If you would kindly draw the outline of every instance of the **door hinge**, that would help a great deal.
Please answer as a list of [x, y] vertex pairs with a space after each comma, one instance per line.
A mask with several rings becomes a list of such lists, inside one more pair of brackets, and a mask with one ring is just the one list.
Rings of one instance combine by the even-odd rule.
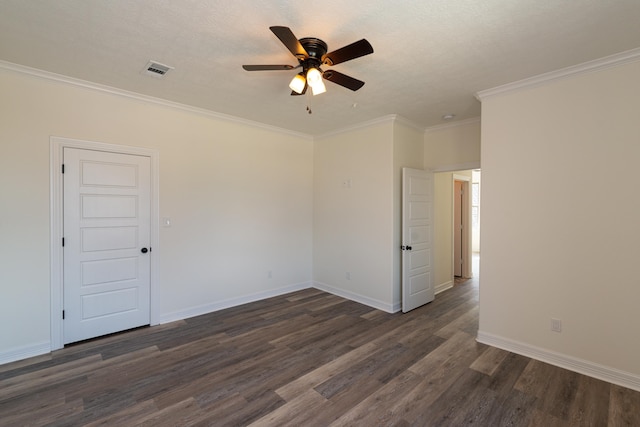
[[152, 252], [152, 247], [149, 247], [149, 252]]
[[65, 317], [65, 310], [62, 310], [62, 318], [64, 321]]
[[65, 171], [65, 166], [63, 163], [61, 167], [61, 171], [64, 175]]
[[62, 247], [66, 246], [65, 245], [65, 239], [63, 236], [62, 241]]

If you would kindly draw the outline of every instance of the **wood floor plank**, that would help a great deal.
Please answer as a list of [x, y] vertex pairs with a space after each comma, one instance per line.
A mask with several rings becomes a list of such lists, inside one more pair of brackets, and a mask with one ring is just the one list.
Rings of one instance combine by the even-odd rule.
[[513, 389], [501, 392], [497, 390], [489, 388], [489, 390], [493, 391], [497, 394], [497, 398], [494, 403], [493, 406], [483, 422], [485, 426], [524, 426], [529, 425], [536, 416], [537, 411], [536, 406], [536, 398]]
[[342, 371], [348, 368], [351, 364], [356, 363], [366, 357], [377, 348], [377, 342], [372, 342], [367, 345], [362, 346], [342, 355], [302, 376], [275, 390], [277, 394], [287, 401], [292, 399], [307, 390], [315, 387], [328, 379], [337, 375]]
[[331, 399], [338, 393], [355, 388], [359, 388], [359, 384], [372, 377], [377, 380], [378, 376], [384, 374], [384, 369], [388, 367], [396, 357], [408, 350], [402, 346], [398, 344], [385, 348], [381, 348], [367, 357], [355, 363], [351, 364], [337, 375], [313, 388], [320, 394], [327, 399]]
[[640, 426], [640, 393], [479, 343], [474, 339], [478, 328], [478, 285], [473, 279], [439, 294], [433, 302], [407, 313], [386, 313], [312, 288], [155, 327], [146, 327], [72, 345], [52, 354], [0, 366], [0, 426], [108, 426], [112, 425], [205, 426], [287, 425], [304, 426], [428, 426], [432, 425], [533, 426]]
[[85, 374], [98, 367], [103, 360], [98, 354], [63, 365], [53, 367], [7, 379], [0, 382], [0, 400], [10, 397], [27, 393], [34, 388], [39, 388], [44, 387], [50, 384], [54, 384], [64, 379]]
[[[537, 409], [533, 409], [533, 415], [527, 427], [575, 427], [569, 425], [568, 421], [562, 420], [552, 415]], [[610, 426], [614, 427], [615, 425]]]
[[[308, 305], [308, 309], [312, 312], [324, 311], [326, 309], [334, 306], [343, 302], [343, 299], [335, 295], [329, 295], [323, 298], [314, 301]], [[369, 312], [377, 310], [370, 309]]]
[[450, 366], [459, 365], [468, 360], [471, 364], [486, 347], [477, 343], [473, 337], [466, 333], [460, 331], [455, 334], [448, 340], [410, 367], [409, 370], [419, 375], [425, 377], [440, 368], [447, 362]]
[[36, 356], [25, 359], [12, 362], [0, 365], [0, 380], [3, 379], [3, 373], [9, 372], [10, 373], [5, 377], [12, 376], [11, 371], [16, 371], [20, 369], [31, 367], [35, 365], [39, 365], [44, 362], [49, 362], [52, 358], [51, 353], [47, 354]]
[[327, 293], [315, 288], [309, 288], [300, 291], [291, 293], [286, 296], [286, 300], [290, 302], [297, 302], [311, 297], [318, 296], [327, 296]]
[[306, 425], [301, 422], [306, 416], [306, 412], [311, 408], [322, 406], [326, 403], [326, 399], [314, 390], [309, 389], [295, 398], [287, 402], [270, 413], [250, 424], [249, 426], [260, 427], [267, 427], [272, 426], [277, 427]]
[[[226, 395], [235, 393], [237, 388], [243, 385], [243, 380], [247, 377], [251, 380], [255, 379], [257, 371], [261, 370], [264, 366], [280, 360], [288, 354], [287, 349], [278, 349], [265, 345], [236, 354], [230, 357], [220, 359], [216, 357], [218, 362], [204, 365], [206, 369], [194, 378], [185, 379], [181, 374], [173, 376], [173, 380], [167, 381], [166, 376], [159, 372], [156, 380], [164, 386], [160, 389], [152, 384], [144, 385], [137, 394], [138, 400], [144, 396], [154, 397], [158, 405], [162, 407], [176, 403], [190, 396], [201, 396], [205, 394], [223, 399]], [[168, 381], [172, 385], [167, 386]]]
[[133, 422], [134, 425], [143, 427], [184, 426], [195, 424], [205, 418], [206, 414], [199, 406], [195, 399], [190, 398], [154, 413], [146, 415], [139, 419]]
[[497, 398], [496, 393], [485, 387], [488, 380], [487, 376], [471, 369], [464, 369], [461, 374], [430, 406], [430, 410], [421, 412], [410, 420], [415, 425], [464, 425], [468, 424], [487, 425], [486, 420]]
[[395, 404], [406, 395], [412, 392], [414, 388], [423, 382], [423, 378], [409, 371], [405, 371], [380, 388], [346, 412], [329, 425], [333, 427], [354, 426], [373, 426], [400, 425], [407, 422], [402, 420], [403, 412], [403, 408]]
[[284, 335], [293, 334], [314, 324], [320, 323], [319, 319], [317, 319], [306, 314], [303, 314], [293, 317], [271, 323], [263, 323], [261, 327], [255, 327], [239, 334], [227, 335], [219, 341], [224, 344], [236, 344], [240, 345], [247, 342], [266, 341], [266, 342], [273, 341], [273, 344], [277, 344]]
[[158, 412], [158, 408], [152, 400], [147, 400], [125, 408], [120, 411], [103, 417], [95, 421], [87, 423], [85, 427], [94, 427], [121, 426], [129, 424], [130, 425], [134, 424], [140, 420], [152, 416]]
[[489, 347], [471, 364], [470, 368], [490, 376], [493, 375], [503, 361], [508, 356], [509, 352], [495, 347]]
[[640, 426], [640, 392], [633, 391], [617, 385], [611, 385], [610, 390], [610, 403], [608, 417], [608, 425], [613, 426]]
[[199, 422], [193, 425], [205, 427], [218, 425], [223, 426], [246, 426], [274, 411], [285, 403], [278, 395], [271, 391], [266, 391], [257, 398], [251, 401], [248, 401], [238, 394], [232, 395], [232, 398], [225, 398], [224, 400], [216, 401], [213, 405], [203, 406], [207, 413], [206, 418]]
[[562, 420], [568, 420], [570, 407], [576, 396], [577, 382], [579, 377], [576, 373], [535, 360], [531, 360], [514, 387], [522, 392], [533, 395], [537, 398], [537, 406], [544, 412], [550, 414]]
[[584, 376], [579, 376], [577, 380], [577, 388], [575, 397], [570, 405], [568, 416], [569, 423], [572, 425], [588, 425], [599, 426], [607, 424], [609, 416], [610, 387], [608, 383], [597, 379]]
[[[36, 419], [43, 425], [49, 424], [69, 417], [75, 414], [81, 413], [84, 409], [82, 399], [78, 399], [68, 402], [63, 398], [53, 404], [36, 408], [25, 408], [23, 411], [15, 412], [11, 414], [3, 414], [0, 420], [0, 426], [25, 426], [30, 424], [30, 420]], [[35, 404], [36, 402], [31, 402]]]
[[491, 380], [488, 387], [501, 393], [509, 393], [514, 389], [515, 385], [520, 379], [521, 375], [528, 365], [531, 359], [523, 356], [512, 353], [509, 353], [503, 360], [491, 376]]
[[464, 330], [470, 326], [468, 325], [473, 325], [474, 329], [478, 323], [479, 308], [476, 304], [466, 312], [458, 317], [454, 320], [448, 323], [435, 332], [435, 335], [445, 338], [449, 338], [459, 331]]

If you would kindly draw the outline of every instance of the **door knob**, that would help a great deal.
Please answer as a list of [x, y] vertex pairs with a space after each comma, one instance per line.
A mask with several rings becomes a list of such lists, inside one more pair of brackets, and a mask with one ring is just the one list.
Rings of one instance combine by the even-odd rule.
[[142, 248], [141, 251], [143, 254], [147, 253], [148, 251], [148, 249], [146, 248]]

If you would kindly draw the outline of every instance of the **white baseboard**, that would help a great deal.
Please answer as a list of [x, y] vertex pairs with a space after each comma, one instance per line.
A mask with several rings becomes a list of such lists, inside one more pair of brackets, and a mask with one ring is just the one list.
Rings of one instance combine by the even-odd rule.
[[37, 356], [51, 352], [51, 344], [49, 341], [31, 345], [13, 349], [8, 351], [0, 352], [0, 365]]
[[313, 287], [317, 289], [369, 306], [389, 313], [394, 313], [398, 311], [393, 304], [389, 304], [378, 300], [355, 293], [341, 289], [319, 282], [313, 282]]
[[310, 281], [301, 283], [244, 296], [225, 300], [213, 303], [200, 305], [183, 310], [173, 312], [160, 315], [158, 323], [162, 324], [197, 316], [244, 304], [293, 292], [313, 287]]
[[437, 294], [438, 294], [453, 287], [454, 283], [453, 281], [447, 281], [449, 282], [442, 283], [438, 285], [436, 285], [434, 290], [436, 295]]
[[509, 339], [494, 335], [486, 332], [478, 331], [477, 341], [481, 343], [496, 347], [541, 361], [595, 378], [625, 387], [633, 390], [640, 391], [640, 376], [613, 368], [570, 356]]

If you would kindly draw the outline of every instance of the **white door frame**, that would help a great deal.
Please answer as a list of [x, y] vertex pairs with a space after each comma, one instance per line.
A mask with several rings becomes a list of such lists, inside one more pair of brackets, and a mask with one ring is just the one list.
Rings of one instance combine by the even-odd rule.
[[[461, 250], [464, 260], [461, 273], [463, 278], [472, 278], [472, 247], [471, 243], [472, 235], [471, 212], [471, 177], [454, 173], [452, 176], [452, 195], [455, 191], [455, 181], [462, 181], [463, 196], [465, 202], [462, 207], [462, 222], [463, 226], [462, 241], [462, 246]], [[452, 228], [452, 261], [451, 270], [453, 275], [455, 271], [455, 233]], [[455, 220], [455, 193], [452, 201], [452, 223], [455, 228]], [[456, 278], [452, 277], [452, 283]]]
[[51, 301], [51, 351], [63, 348], [63, 333], [62, 316], [64, 291], [63, 286], [63, 252], [62, 248], [63, 228], [63, 183], [61, 170], [63, 158], [63, 151], [65, 147], [146, 156], [151, 158], [151, 245], [154, 254], [151, 258], [150, 285], [150, 321], [151, 325], [159, 324], [159, 320], [156, 291], [159, 287], [159, 258], [160, 254], [159, 237], [159, 153], [155, 150], [143, 148], [72, 139], [52, 136], [50, 140], [50, 279]]

